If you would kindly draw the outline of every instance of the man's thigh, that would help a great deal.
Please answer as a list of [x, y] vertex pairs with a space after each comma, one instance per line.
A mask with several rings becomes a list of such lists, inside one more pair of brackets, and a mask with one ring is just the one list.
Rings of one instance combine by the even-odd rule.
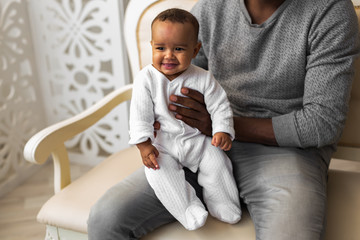
[[174, 218], [168, 212], [156, 197], [154, 192], [146, 180], [143, 167], [108, 190], [97, 202], [91, 209], [88, 225], [89, 239], [99, 240], [114, 239], [137, 239], [156, 228], [166, 223], [174, 221]]
[[[137, 239], [143, 236], [157, 228], [167, 223], [175, 221], [175, 219], [166, 209], [157, 198], [153, 190], [146, 180], [144, 168], [141, 168], [131, 175], [111, 188], [98, 200], [96, 204], [92, 207], [88, 223], [89, 240], [124, 239]], [[201, 188], [196, 181], [197, 175], [192, 173], [187, 169], [185, 169], [186, 180], [195, 188], [197, 194], [201, 194]]]
[[232, 150], [229, 152], [229, 156], [233, 163], [234, 173], [239, 189], [240, 195], [244, 202], [247, 206], [255, 225], [257, 239], [275, 239], [279, 240], [286, 239], [303, 239], [305, 240], [320, 239], [324, 230], [324, 222], [326, 211], [326, 191], [327, 165], [320, 155], [312, 152], [296, 148], [288, 148], [272, 147], [256, 144], [234, 142]]

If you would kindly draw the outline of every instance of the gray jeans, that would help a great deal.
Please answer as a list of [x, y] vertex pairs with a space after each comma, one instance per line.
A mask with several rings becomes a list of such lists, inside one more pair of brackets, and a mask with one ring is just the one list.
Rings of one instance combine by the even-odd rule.
[[[228, 153], [233, 165], [235, 178], [238, 186], [241, 198], [246, 205], [255, 224], [256, 236], [257, 240], [284, 240], [293, 239], [316, 240], [321, 239], [324, 231], [326, 210], [326, 188], [328, 164], [329, 159], [325, 159], [315, 150], [304, 150], [296, 148], [288, 148], [272, 147], [256, 144], [238, 142], [234, 141], [232, 149]], [[89, 240], [118, 240], [137, 239], [160, 226], [175, 220], [163, 206], [157, 198], [145, 178], [144, 169], [140, 169], [107, 191], [91, 209], [88, 224], [88, 230]], [[201, 199], [202, 188], [197, 182], [197, 175], [186, 169], [186, 179], [194, 188]]]

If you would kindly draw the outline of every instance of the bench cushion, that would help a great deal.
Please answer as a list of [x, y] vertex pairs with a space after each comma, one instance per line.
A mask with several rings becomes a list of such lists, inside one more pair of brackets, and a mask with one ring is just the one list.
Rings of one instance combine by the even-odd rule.
[[43, 205], [37, 217], [37, 220], [42, 223], [63, 228], [77, 231], [87, 233], [87, 220], [91, 206], [112, 186], [123, 179], [142, 165], [141, 157], [136, 147], [131, 147], [112, 155], [103, 161], [98, 165], [53, 196]]
[[[45, 224], [78, 232], [87, 233], [87, 221], [91, 206], [104, 194], [106, 190], [120, 181], [140, 167], [142, 167], [141, 157], [136, 147], [132, 147], [112, 155], [75, 181], [49, 199], [42, 207], [37, 217], [38, 221]], [[242, 219], [238, 224], [234, 225], [223, 223], [209, 216], [206, 226], [196, 231], [188, 231], [176, 222], [167, 225], [143, 238], [147, 240], [155, 239], [159, 240], [164, 239], [184, 239], [185, 235], [189, 239], [224, 239], [224, 236], [228, 237], [233, 236], [241, 236], [241, 238], [237, 237], [238, 240], [245, 239], [255, 239], [254, 226], [247, 211], [244, 211]]]
[[[58, 227], [84, 233], [87, 233], [87, 220], [91, 206], [103, 195], [106, 190], [142, 166], [140, 155], [136, 147], [132, 147], [112, 155], [97, 166], [55, 195], [46, 202], [41, 209], [37, 217], [39, 222]], [[360, 214], [357, 213], [360, 208], [360, 172], [331, 170], [329, 174], [329, 182], [328, 195], [329, 199], [327, 228], [326, 239], [351, 239], [351, 236], [360, 236], [360, 228], [355, 226], [360, 226]], [[155, 240], [200, 239], [214, 240], [221, 239], [255, 239], [255, 233], [253, 224], [250, 218], [249, 213], [245, 210], [241, 221], [234, 225], [223, 223], [209, 216], [206, 226], [195, 231], [188, 231], [176, 222], [160, 228], [143, 238], [145, 240]], [[343, 202], [344, 199], [348, 199], [352, 202]], [[350, 238], [341, 238], [348, 234]], [[338, 221], [338, 219], [345, 219], [348, 221]]]

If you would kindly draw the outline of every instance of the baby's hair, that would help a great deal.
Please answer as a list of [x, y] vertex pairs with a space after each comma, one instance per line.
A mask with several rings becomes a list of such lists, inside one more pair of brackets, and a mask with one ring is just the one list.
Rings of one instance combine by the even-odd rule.
[[163, 22], [165, 21], [169, 21], [173, 23], [180, 23], [184, 24], [184, 23], [188, 22], [192, 25], [195, 32], [196, 42], [198, 37], [199, 29], [199, 24], [196, 18], [189, 12], [185, 10], [177, 8], [170, 8], [160, 13], [156, 16], [152, 22], [151, 26], [153, 26], [154, 22], [159, 21]]

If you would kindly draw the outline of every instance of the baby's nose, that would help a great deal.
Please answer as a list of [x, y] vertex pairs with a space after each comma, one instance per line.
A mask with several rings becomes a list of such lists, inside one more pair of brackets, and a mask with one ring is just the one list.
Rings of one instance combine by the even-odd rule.
[[167, 50], [165, 54], [165, 57], [167, 58], [171, 58], [175, 55], [173, 55], [173, 51], [171, 50]]

